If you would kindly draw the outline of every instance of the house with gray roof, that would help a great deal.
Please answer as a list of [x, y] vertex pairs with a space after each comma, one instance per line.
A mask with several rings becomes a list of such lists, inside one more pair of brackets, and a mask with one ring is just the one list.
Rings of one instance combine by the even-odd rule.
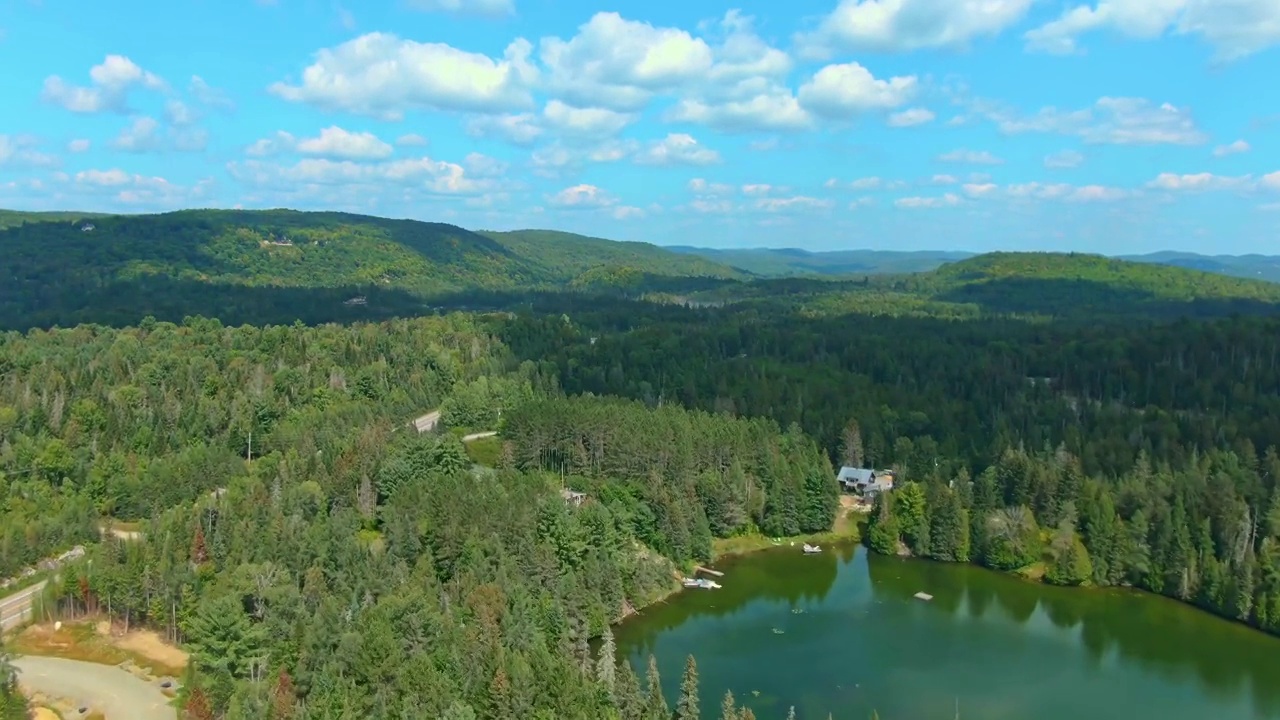
[[887, 491], [892, 489], [895, 477], [893, 472], [888, 470], [874, 470], [867, 468], [857, 468], [845, 466], [840, 469], [837, 479], [843, 490], [867, 497], [872, 497], [876, 494]]

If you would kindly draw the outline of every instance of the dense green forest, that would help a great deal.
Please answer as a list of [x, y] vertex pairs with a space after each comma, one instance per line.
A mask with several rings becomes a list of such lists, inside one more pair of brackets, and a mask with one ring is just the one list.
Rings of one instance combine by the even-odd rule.
[[[638, 671], [615, 657], [609, 625], [675, 590], [679, 572], [712, 558], [714, 539], [752, 533], [785, 536], [829, 530], [838, 508], [835, 466], [894, 467], [900, 481], [873, 509], [865, 539], [872, 551], [978, 564], [1062, 585], [1131, 586], [1176, 598], [1274, 634], [1280, 623], [1280, 285], [1084, 255], [1004, 253], [970, 258], [927, 273], [844, 280], [759, 279], [659, 250], [549, 232], [474, 233], [449, 226], [328, 214], [200, 212], [95, 219], [92, 232], [68, 222], [33, 222], [1, 232], [4, 272], [20, 281], [0, 286], [0, 309], [13, 331], [0, 334], [0, 577], [81, 543], [94, 563], [73, 563], [47, 591], [51, 603], [71, 616], [93, 611], [157, 629], [194, 653], [182, 700], [191, 718], [511, 717], [652, 720], [692, 717], [698, 670], [690, 660], [679, 695], [663, 695], [656, 665]], [[417, 434], [410, 419], [439, 408], [444, 431]], [[486, 452], [457, 439], [462, 432], [499, 430]], [[136, 522], [141, 538], [124, 540], [102, 530], [116, 521]], [[724, 720], [752, 717], [726, 698]], [[586, 494], [581, 507], [561, 495], [565, 488]]]
[[91, 221], [29, 222], [0, 230], [0, 330], [86, 323], [133, 325], [147, 315], [179, 323], [187, 314], [217, 317], [230, 324], [347, 321], [431, 312], [432, 298], [461, 291], [488, 288], [641, 286], [651, 277], [742, 277], [742, 273], [698, 257], [676, 254], [642, 243], [615, 243], [562, 233], [534, 232], [478, 234], [452, 225], [334, 213], [194, 210], [155, 215], [95, 217]]

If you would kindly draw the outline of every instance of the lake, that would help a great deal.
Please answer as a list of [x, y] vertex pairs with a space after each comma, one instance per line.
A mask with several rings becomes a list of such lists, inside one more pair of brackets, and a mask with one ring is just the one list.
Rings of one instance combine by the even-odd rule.
[[[848, 546], [805, 557], [797, 545], [729, 559], [716, 566], [725, 572], [718, 590], [688, 590], [624, 622], [615, 632], [621, 656], [629, 656], [642, 679], [648, 654], [656, 655], [667, 695], [674, 709], [685, 657], [694, 653], [698, 663], [704, 719], [718, 720], [720, 700], [728, 688], [762, 720], [783, 720], [793, 704], [799, 720], [866, 720], [874, 708], [882, 720], [953, 720], [957, 704], [963, 720], [1254, 720], [1280, 718], [1280, 640], [1167, 599], [1130, 591], [1053, 588], [971, 566], [871, 556], [861, 547]], [[912, 597], [921, 591], [934, 595], [932, 602]]]

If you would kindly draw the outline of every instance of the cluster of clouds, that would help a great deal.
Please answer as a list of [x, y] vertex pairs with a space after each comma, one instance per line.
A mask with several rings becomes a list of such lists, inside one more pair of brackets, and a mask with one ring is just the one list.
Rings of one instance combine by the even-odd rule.
[[[225, 163], [226, 174], [256, 198], [341, 198], [390, 192], [405, 202], [455, 195], [474, 207], [490, 207], [514, 194], [535, 194], [547, 208], [599, 211], [618, 219], [644, 218], [661, 209], [635, 206], [579, 177], [589, 166], [615, 163], [712, 168], [726, 159], [705, 135], [754, 135], [750, 148], [763, 152], [778, 148], [795, 132], [843, 130], [873, 121], [906, 132], [922, 126], [992, 125], [1003, 137], [1041, 134], [1084, 146], [1133, 145], [1207, 146], [1212, 142], [1189, 108], [1139, 97], [1102, 97], [1084, 107], [1023, 109], [944, 86], [925, 74], [879, 75], [848, 56], [857, 53], [967, 48], [1026, 24], [1035, 0], [840, 0], [830, 12], [790, 37], [789, 49], [763, 38], [754, 19], [734, 10], [692, 32], [598, 11], [568, 37], [516, 38], [495, 56], [438, 43], [373, 31], [316, 52], [297, 75], [269, 83], [265, 90], [281, 101], [393, 125], [418, 112], [453, 114], [468, 135], [524, 150], [527, 160], [518, 167], [477, 152], [446, 161], [428, 154], [429, 139], [410, 133], [377, 133], [331, 125], [308, 137], [280, 129], [240, 149], [240, 156]], [[701, 179], [688, 183], [688, 201], [673, 210], [696, 213], [832, 211], [876, 205], [875, 194], [933, 187], [934, 194], [902, 195], [890, 201], [900, 209], [944, 208], [1002, 199], [1107, 202], [1162, 193], [1217, 190], [1250, 194], [1280, 189], [1276, 176], [1160, 175], [1139, 189], [1049, 182], [998, 185], [978, 172], [935, 175], [923, 180], [867, 178], [826, 183], [827, 196], [845, 190], [863, 193], [851, 199], [826, 197], [817, 188], [801, 191], [761, 183], [732, 186]], [[122, 55], [108, 55], [81, 84], [55, 75], [44, 79], [41, 98], [72, 113], [118, 115], [124, 124], [108, 146], [121, 153], [205, 153], [210, 142], [205, 117], [236, 110], [227, 95], [193, 75], [180, 93], [171, 82]], [[1027, 51], [1063, 54], [1086, 52], [1088, 35], [1105, 30], [1138, 40], [1192, 34], [1211, 44], [1219, 61], [1235, 60], [1280, 42], [1280, 3], [1275, 0], [1100, 0], [1068, 3], [1061, 15], [1022, 32]], [[188, 203], [207, 196], [216, 183], [212, 178], [184, 187], [118, 170], [52, 174], [54, 185], [112, 193], [121, 203]], [[0, 168], [56, 168], [60, 161], [31, 135], [0, 135]], [[517, 14], [514, 0], [405, 0], [414, 9], [496, 18]], [[987, 149], [959, 147], [934, 158], [942, 167], [1000, 167], [1006, 161]], [[1086, 153], [1066, 148], [1043, 158], [1044, 170], [1065, 171], [1087, 164]], [[673, 126], [645, 140], [626, 136], [648, 118]], [[1252, 150], [1242, 139], [1214, 147], [1205, 155], [1220, 159]], [[163, 113], [138, 112], [133, 100], [145, 92], [163, 97]], [[556, 193], [535, 188], [512, 169], [562, 184]], [[66, 153], [86, 152], [92, 143], [79, 138], [67, 144]]]

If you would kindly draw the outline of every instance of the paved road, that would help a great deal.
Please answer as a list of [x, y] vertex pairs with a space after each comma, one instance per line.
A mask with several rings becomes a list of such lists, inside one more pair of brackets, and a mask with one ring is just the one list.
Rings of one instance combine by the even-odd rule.
[[50, 657], [24, 656], [12, 661], [20, 671], [18, 678], [21, 687], [75, 703], [84, 703], [103, 712], [109, 720], [176, 720], [178, 714], [158, 687], [132, 675], [123, 669], [113, 666]]
[[0, 630], [7, 631], [24, 623], [31, 619], [33, 600], [44, 588], [47, 581], [42, 581], [0, 600]]

